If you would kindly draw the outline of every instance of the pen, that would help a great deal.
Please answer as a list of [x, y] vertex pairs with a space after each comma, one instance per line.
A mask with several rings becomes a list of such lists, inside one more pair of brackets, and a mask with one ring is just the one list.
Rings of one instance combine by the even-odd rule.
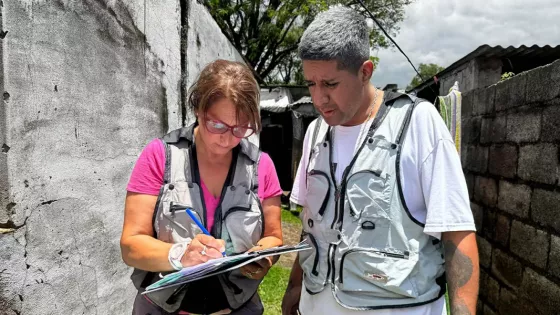
[[[185, 208], [186, 212], [190, 217], [197, 225], [202, 231], [205, 234], [211, 236], [210, 232], [206, 229], [200, 221], [199, 221], [191, 210], [190, 208]], [[226, 257], [226, 251], [222, 252], [223, 257]]]

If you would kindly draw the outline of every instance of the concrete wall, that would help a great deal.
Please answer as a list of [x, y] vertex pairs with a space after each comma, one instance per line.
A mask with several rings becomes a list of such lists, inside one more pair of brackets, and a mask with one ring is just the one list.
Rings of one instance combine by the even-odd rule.
[[557, 314], [560, 306], [560, 195], [558, 191], [559, 179], [560, 111], [560, 60], [550, 65], [530, 71], [484, 89], [479, 89], [463, 94], [463, 150], [467, 151], [463, 161], [477, 228], [481, 270], [479, 314]]
[[[93, 0], [65, 1], [12, 0], [0, 2], [0, 26], [7, 34], [0, 42], [0, 89], [3, 94], [0, 113], [0, 314], [130, 314], [135, 292], [128, 278], [131, 271], [121, 260], [119, 242], [122, 226], [125, 189], [131, 169], [142, 148], [152, 139], [180, 126], [183, 119], [181, 73], [183, 67], [190, 69], [186, 79], [191, 82], [203, 64], [217, 57], [233, 58], [232, 48], [200, 5], [194, 1], [182, 3], [178, 0]], [[196, 45], [181, 44], [182, 20], [186, 15], [190, 26], [186, 41]]]
[[484, 88], [494, 84], [500, 80], [501, 76], [502, 64], [500, 59], [492, 58], [485, 58], [481, 59], [474, 59], [462, 65], [450, 73], [440, 78], [440, 86], [439, 95], [447, 95], [450, 89], [457, 80], [459, 83], [459, 88], [461, 92], [467, 92], [479, 88]]

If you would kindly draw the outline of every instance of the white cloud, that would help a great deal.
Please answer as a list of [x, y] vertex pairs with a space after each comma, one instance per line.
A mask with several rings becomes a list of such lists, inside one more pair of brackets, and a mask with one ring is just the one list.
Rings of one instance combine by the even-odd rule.
[[[416, 67], [421, 63], [435, 63], [446, 67], [484, 44], [493, 46], [548, 45], [555, 46], [560, 44], [560, 1], [555, 0], [418, 0], [406, 9], [406, 18], [401, 24], [401, 29], [395, 40], [409, 57]], [[415, 73], [402, 54], [396, 49], [379, 50], [380, 63], [372, 81], [377, 87], [382, 87], [389, 83], [395, 83], [404, 88], [410, 81]]]

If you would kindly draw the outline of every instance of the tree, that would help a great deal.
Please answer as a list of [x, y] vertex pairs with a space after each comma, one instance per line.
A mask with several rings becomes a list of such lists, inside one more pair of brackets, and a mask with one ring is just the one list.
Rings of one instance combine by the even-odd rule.
[[[241, 54], [247, 63], [254, 68], [257, 79], [261, 82], [274, 82], [291, 83], [303, 81], [301, 70], [301, 61], [297, 56], [297, 47], [304, 30], [311, 22], [318, 13], [334, 5], [347, 5], [355, 9], [369, 19], [369, 16], [356, 0], [266, 0], [262, 1], [250, 0], [204, 0], [205, 5], [227, 38]], [[412, 2], [412, 0], [362, 0], [389, 34], [394, 36], [399, 29], [398, 24], [404, 17], [404, 7]], [[378, 27], [374, 27], [370, 34], [370, 43], [373, 49], [389, 46], [389, 42]]]
[[425, 80], [433, 78], [435, 75], [445, 69], [445, 68], [433, 63], [427, 64], [425, 64], [421, 63], [418, 68], [418, 72], [421, 74], [422, 78], [421, 78], [417, 75], [415, 75], [406, 89], [408, 91], [414, 88], [419, 85]]

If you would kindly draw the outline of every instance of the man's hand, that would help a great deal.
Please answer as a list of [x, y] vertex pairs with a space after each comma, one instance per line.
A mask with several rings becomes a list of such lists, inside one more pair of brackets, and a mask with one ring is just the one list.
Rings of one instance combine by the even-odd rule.
[[479, 260], [477, 247], [475, 233], [470, 231], [459, 231], [455, 232], [447, 232], [443, 233], [442, 237], [445, 253], [445, 260], [446, 274], [449, 292], [451, 314], [456, 315], [470, 315], [476, 313], [476, 307], [479, 285]]
[[[251, 279], [262, 279], [268, 272], [274, 263], [278, 260], [279, 256], [269, 256], [244, 266], [240, 268], [242, 274]], [[276, 247], [282, 245], [282, 241], [276, 237], [270, 236], [269, 237], [265, 237], [258, 241], [257, 246], [256, 246], [248, 250], [248, 252], [256, 251]]]
[[286, 291], [282, 303], [282, 315], [297, 315], [298, 313], [300, 298], [302, 287], [302, 283], [303, 271], [299, 263], [299, 255], [295, 260], [292, 269]]

